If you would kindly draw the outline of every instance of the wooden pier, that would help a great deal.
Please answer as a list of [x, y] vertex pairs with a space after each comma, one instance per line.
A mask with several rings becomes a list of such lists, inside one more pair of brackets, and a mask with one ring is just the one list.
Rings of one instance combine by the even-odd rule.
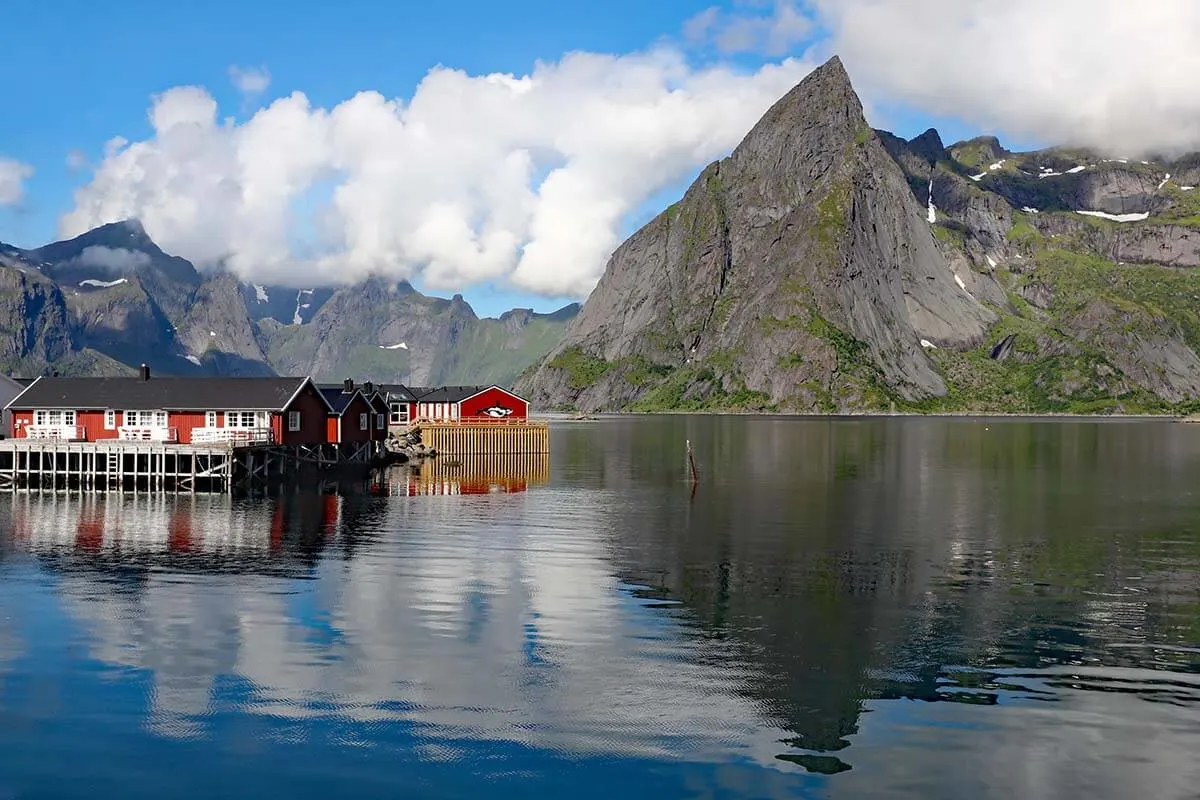
[[370, 465], [379, 457], [374, 444], [299, 446], [216, 444], [187, 444], [118, 440], [95, 442], [73, 442], [44, 439], [0, 439], [0, 489], [31, 488], [95, 491], [119, 491], [132, 490], [227, 493], [237, 488], [264, 486], [310, 468], [320, 472], [347, 464]]
[[549, 425], [546, 421], [520, 420], [472, 420], [458, 421], [420, 421], [417, 425], [420, 429], [422, 443], [436, 451], [439, 457], [464, 457], [485, 454], [538, 454], [549, 453]]

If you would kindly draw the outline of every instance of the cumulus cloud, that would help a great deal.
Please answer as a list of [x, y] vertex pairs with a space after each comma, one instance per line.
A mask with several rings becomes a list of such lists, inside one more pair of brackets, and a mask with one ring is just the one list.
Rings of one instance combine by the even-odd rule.
[[110, 272], [119, 273], [130, 272], [138, 267], [148, 265], [151, 261], [150, 256], [143, 252], [120, 248], [114, 248], [96, 245], [84, 248], [78, 256], [69, 260], [68, 264], [81, 267], [96, 267]]
[[241, 124], [219, 118], [217, 102], [201, 87], [178, 87], [154, 98], [150, 113], [154, 136], [142, 142], [111, 141], [92, 181], [76, 194], [76, 207], [61, 220], [61, 234], [71, 237], [105, 222], [138, 217], [158, 244], [203, 266], [221, 262], [247, 280], [307, 285], [352, 282], [373, 273], [402, 279], [420, 276], [430, 288], [445, 290], [500, 280], [548, 296], [585, 296], [597, 280], [629, 214], [655, 193], [679, 184], [702, 165], [728, 152], [772, 103], [811, 70], [812, 64], [792, 58], [749, 73], [722, 66], [698, 69], [674, 49], [619, 56], [576, 53], [522, 75], [472, 75], [446, 67], [429, 71], [407, 103], [366, 90], [329, 109], [314, 107], [302, 92], [280, 98]]
[[772, 3], [744, 0], [732, 10], [725, 10], [715, 6], [705, 9], [687, 21], [684, 26], [684, 36], [694, 44], [712, 44], [723, 54], [752, 53], [774, 57], [782, 56], [794, 50], [814, 33], [814, 22], [811, 16], [803, 12], [796, 2], [789, 0], [776, 0]]
[[985, 130], [1002, 130], [1014, 136], [1051, 143], [1076, 143], [1127, 155], [1172, 154], [1200, 148], [1200, 94], [1195, 91], [1195, 75], [1200, 74], [1200, 4], [1192, 0], [1156, 0], [1139, 3], [1110, 0], [813, 0], [811, 7], [831, 36], [822, 46], [841, 55], [853, 78], [874, 99], [907, 104], [934, 114], [960, 118]]
[[88, 157], [81, 149], [73, 149], [68, 152], [66, 159], [66, 163], [69, 170], [73, 172], [77, 172], [82, 170], [88, 166]]
[[241, 67], [233, 65], [228, 68], [229, 78], [239, 92], [245, 95], [254, 96], [263, 94], [270, 85], [271, 79], [269, 72], [266, 67]]
[[24, 182], [34, 174], [33, 168], [26, 164], [10, 158], [0, 157], [0, 206], [17, 204], [24, 197]]

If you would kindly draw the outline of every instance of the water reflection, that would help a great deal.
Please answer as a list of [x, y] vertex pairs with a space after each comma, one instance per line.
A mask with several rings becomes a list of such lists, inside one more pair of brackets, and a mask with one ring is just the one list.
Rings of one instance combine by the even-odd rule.
[[533, 486], [546, 484], [549, 479], [549, 454], [503, 454], [434, 458], [415, 465], [394, 467], [382, 473], [370, 488], [373, 493], [400, 496], [483, 494], [524, 492]]
[[[62, 681], [53, 716], [128, 737], [130, 720], [154, 737], [221, 753], [231, 732], [251, 730], [259, 748], [297, 748], [319, 741], [307, 769], [333, 780], [346, 768], [343, 751], [386, 753], [355, 764], [375, 781], [430, 764], [470, 765], [461, 796], [514, 780], [525, 793], [552, 790], [551, 777], [585, 769], [591, 793], [681, 794], [900, 796], [1122, 796], [1133, 787], [1156, 797], [1187, 797], [1200, 778], [1193, 754], [1200, 744], [1200, 489], [1200, 437], [1179, 426], [983, 422], [750, 420], [682, 418], [568, 424], [555, 431], [553, 462], [429, 463], [418, 473], [395, 469], [362, 492], [305, 493], [238, 501], [217, 497], [14, 495], [0, 500], [0, 621], [0, 721], [21, 703], [3, 687], [53, 663], [41, 680]], [[145, 681], [145, 699], [125, 699], [121, 714], [72, 719], [66, 676], [102, 664], [111, 682]], [[682, 454], [689, 438], [696, 448], [702, 483], [692, 494]], [[442, 773], [429, 794], [449, 793]]]

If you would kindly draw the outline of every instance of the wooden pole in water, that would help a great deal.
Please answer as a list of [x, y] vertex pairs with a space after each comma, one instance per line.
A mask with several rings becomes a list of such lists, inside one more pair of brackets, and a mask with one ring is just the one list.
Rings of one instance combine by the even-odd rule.
[[686, 440], [686, 450], [690, 469], [691, 479], [693, 486], [698, 483], [698, 476], [690, 440]]

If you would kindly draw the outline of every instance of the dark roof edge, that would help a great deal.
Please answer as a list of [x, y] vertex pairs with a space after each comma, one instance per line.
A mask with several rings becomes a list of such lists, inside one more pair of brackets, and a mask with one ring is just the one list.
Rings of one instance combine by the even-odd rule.
[[18, 400], [42, 379], [43, 376], [39, 376], [6, 405], [3, 407], [5, 411], [10, 410]]

